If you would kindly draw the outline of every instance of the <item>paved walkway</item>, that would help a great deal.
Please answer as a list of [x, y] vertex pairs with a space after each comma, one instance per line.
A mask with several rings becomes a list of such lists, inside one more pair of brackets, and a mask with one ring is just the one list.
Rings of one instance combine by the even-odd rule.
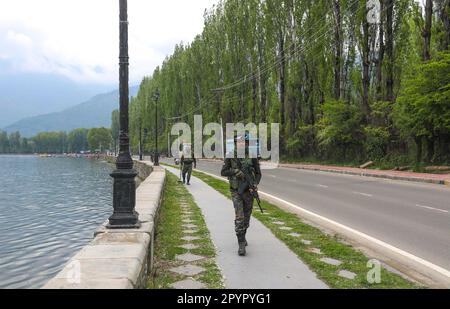
[[[210, 232], [212, 241], [216, 247], [217, 255], [217, 262], [225, 278], [225, 287], [230, 289], [314, 289], [327, 288], [326, 284], [319, 280], [313, 272], [283, 243], [274, 236], [269, 229], [256, 219], [252, 217], [251, 227], [247, 236], [249, 244], [246, 257], [238, 257], [237, 252], [237, 241], [234, 230], [234, 210], [230, 200], [197, 178], [192, 177], [191, 184], [188, 189], [201, 209]], [[179, 170], [167, 167], [166, 169], [179, 177]]]

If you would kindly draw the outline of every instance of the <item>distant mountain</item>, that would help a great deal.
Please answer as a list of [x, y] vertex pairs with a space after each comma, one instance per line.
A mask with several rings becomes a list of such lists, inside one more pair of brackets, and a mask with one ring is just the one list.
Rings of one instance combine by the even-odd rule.
[[[4, 128], [7, 132], [12, 132], [19, 131], [23, 137], [32, 137], [40, 132], [51, 131], [70, 131], [74, 129], [81, 128], [110, 127], [111, 123], [111, 114], [114, 109], [118, 109], [119, 105], [119, 94], [117, 90], [112, 92], [98, 95], [83, 103], [64, 110], [62, 112], [52, 113], [24, 119]], [[139, 86], [130, 87], [130, 96], [136, 96], [139, 89]]]
[[13, 124], [21, 119], [53, 112], [59, 112], [65, 109], [87, 100], [97, 94], [108, 91], [112, 87], [107, 85], [89, 84], [85, 84], [77, 83], [61, 75], [32, 73], [7, 74], [1, 71], [1, 64], [0, 67], [0, 128]]

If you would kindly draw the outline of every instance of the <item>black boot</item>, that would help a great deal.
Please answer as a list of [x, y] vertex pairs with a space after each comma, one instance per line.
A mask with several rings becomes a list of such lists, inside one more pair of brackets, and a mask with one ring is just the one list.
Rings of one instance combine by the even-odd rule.
[[238, 236], [239, 249], [238, 252], [239, 256], [245, 256], [246, 254], [246, 245], [245, 236]]

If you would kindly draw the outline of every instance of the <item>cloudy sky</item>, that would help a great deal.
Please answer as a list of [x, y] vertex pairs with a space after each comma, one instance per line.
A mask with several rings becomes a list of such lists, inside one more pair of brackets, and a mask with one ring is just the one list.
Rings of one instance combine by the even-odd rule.
[[[64, 75], [77, 82], [115, 84], [118, 78], [118, 0], [0, 0], [0, 69], [2, 74], [21, 73], [48, 73]], [[213, 6], [218, 0], [128, 0], [130, 28], [129, 33], [130, 55], [130, 81], [135, 84], [140, 82], [143, 76], [152, 73], [153, 69], [163, 61], [166, 55], [171, 54], [175, 44], [181, 41], [189, 42], [202, 31], [204, 10]]]

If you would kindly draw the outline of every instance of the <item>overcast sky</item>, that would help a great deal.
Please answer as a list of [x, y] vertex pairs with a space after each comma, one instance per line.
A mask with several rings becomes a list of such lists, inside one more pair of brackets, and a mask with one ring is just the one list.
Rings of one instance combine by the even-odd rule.
[[[76, 81], [112, 84], [117, 83], [118, 75], [118, 55], [119, 51], [118, 28], [119, 0], [0, 0], [0, 67], [4, 74], [25, 72], [42, 73], [54, 73], [66, 76]], [[156, 66], [161, 64], [165, 57], [172, 53], [174, 45], [181, 41], [189, 42], [202, 31], [204, 10], [213, 6], [218, 0], [128, 0], [130, 26], [129, 30], [130, 60], [130, 81], [135, 84], [140, 82], [143, 76], [151, 74]]]

